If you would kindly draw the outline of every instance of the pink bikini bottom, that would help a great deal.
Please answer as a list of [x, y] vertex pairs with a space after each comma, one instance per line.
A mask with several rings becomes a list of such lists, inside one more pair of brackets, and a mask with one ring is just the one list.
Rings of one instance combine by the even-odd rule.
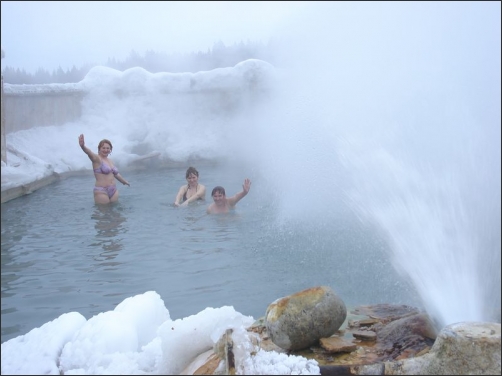
[[116, 185], [112, 185], [105, 187], [95, 186], [94, 188], [94, 192], [103, 192], [107, 194], [109, 198], [111, 198], [117, 190]]

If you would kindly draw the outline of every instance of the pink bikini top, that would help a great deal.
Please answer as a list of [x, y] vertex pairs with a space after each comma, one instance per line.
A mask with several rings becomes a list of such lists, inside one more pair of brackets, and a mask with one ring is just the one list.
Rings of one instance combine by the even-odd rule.
[[94, 171], [94, 173], [98, 173], [105, 174], [113, 173], [115, 175], [119, 174], [118, 173], [118, 169], [115, 167], [111, 168], [106, 164], [102, 161], [101, 160], [101, 164], [99, 168], [95, 168]]

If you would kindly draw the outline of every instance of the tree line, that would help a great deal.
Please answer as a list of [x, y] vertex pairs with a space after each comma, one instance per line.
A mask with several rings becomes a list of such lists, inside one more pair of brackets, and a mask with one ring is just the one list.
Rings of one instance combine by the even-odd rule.
[[[152, 73], [165, 72], [177, 73], [205, 71], [220, 68], [233, 66], [242, 61], [249, 59], [257, 59], [264, 60], [273, 64], [272, 60], [275, 42], [272, 40], [267, 43], [249, 41], [237, 43], [231, 46], [226, 46], [220, 41], [214, 44], [212, 49], [209, 49], [205, 52], [195, 52], [183, 54], [170, 54], [148, 50], [142, 55], [132, 50], [127, 58], [122, 61], [112, 58], [108, 58], [107, 62], [99, 65], [122, 71], [135, 67], [140, 67]], [[23, 69], [6, 66], [2, 71], [4, 83], [15, 84], [38, 84], [61, 83], [75, 83], [81, 81], [96, 64], [86, 64], [79, 68], [75, 66], [65, 71], [60, 66], [51, 72], [43, 68], [39, 68], [34, 74], [28, 73]], [[2, 49], [2, 58], [5, 53]]]

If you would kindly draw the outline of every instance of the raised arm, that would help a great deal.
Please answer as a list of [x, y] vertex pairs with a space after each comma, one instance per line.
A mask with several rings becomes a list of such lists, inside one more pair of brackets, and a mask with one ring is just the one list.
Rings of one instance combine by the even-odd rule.
[[87, 147], [85, 145], [84, 135], [82, 133], [79, 137], [79, 144], [81, 148], [88, 156], [90, 160], [94, 163], [100, 163], [100, 160], [98, 155], [94, 153]]
[[251, 184], [251, 182], [247, 177], [244, 181], [243, 186], [243, 190], [240, 192], [229, 198], [227, 198], [227, 203], [232, 207], [236, 205], [238, 201], [239, 201], [248, 194]]

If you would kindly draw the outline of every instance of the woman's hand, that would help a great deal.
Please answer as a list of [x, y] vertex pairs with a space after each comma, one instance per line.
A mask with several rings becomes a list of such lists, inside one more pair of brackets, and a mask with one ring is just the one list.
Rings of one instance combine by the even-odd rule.
[[244, 181], [243, 187], [243, 191], [247, 194], [248, 193], [250, 189], [251, 183], [250, 179], [246, 178]]
[[85, 145], [84, 136], [82, 133], [79, 137], [79, 144], [82, 149]]

